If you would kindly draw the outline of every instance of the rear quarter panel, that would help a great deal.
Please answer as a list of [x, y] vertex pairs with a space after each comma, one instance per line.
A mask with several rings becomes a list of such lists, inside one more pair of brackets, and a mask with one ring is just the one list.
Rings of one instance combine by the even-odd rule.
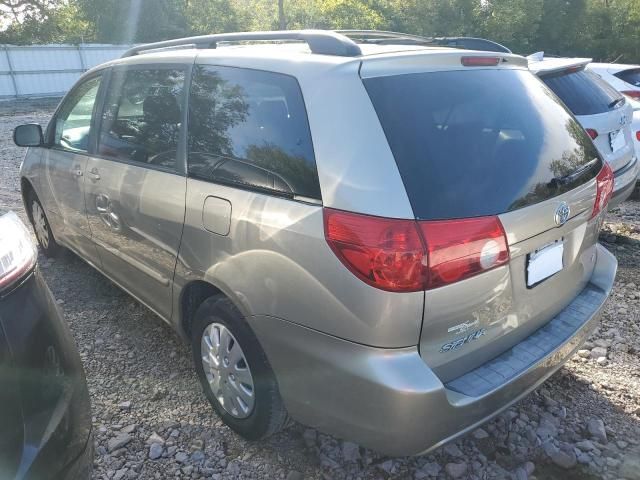
[[[352, 274], [335, 256], [325, 241], [322, 207], [196, 180], [189, 178], [187, 186], [187, 205], [184, 231], [176, 273], [177, 293], [191, 280], [204, 280], [218, 288], [233, 300], [245, 317], [268, 316], [286, 320], [338, 337], [369, 345], [384, 347], [403, 347], [418, 344], [424, 294], [420, 292], [401, 294], [381, 291], [366, 284]], [[223, 198], [232, 204], [229, 235], [220, 235], [207, 231], [203, 226], [203, 206], [207, 197]]]

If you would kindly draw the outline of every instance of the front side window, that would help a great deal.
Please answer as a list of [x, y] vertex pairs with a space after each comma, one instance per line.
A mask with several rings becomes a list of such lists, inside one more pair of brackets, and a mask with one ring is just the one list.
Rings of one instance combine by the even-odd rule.
[[182, 107], [185, 74], [183, 70], [158, 68], [150, 69], [114, 70], [107, 93], [100, 131], [98, 151], [100, 155], [118, 160], [175, 169], [180, 132], [182, 125]]
[[89, 138], [92, 116], [101, 80], [101, 76], [97, 76], [85, 81], [77, 87], [65, 101], [61, 107], [55, 119], [55, 127], [53, 143], [57, 146], [68, 150], [80, 152], [87, 152], [89, 145]]
[[189, 145], [188, 168], [189, 175], [200, 179], [293, 196], [301, 196], [320, 199], [320, 191], [313, 150], [306, 112], [298, 83], [293, 77], [275, 73], [229, 67], [196, 66], [192, 83], [189, 105]]

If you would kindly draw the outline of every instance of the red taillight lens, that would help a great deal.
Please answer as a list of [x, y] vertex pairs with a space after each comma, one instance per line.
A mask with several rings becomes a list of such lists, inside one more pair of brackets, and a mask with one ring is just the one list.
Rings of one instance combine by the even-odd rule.
[[640, 140], [640, 131], [637, 131], [636, 133], [636, 137], [639, 142]]
[[382, 290], [404, 292], [424, 290], [426, 267], [424, 248], [415, 221], [382, 218], [324, 209], [325, 234], [328, 244], [341, 261], [357, 276], [367, 283]]
[[497, 66], [500, 61], [500, 57], [472, 56], [466, 56], [461, 58], [461, 62], [463, 66], [471, 67], [476, 66]]
[[603, 211], [611, 197], [614, 186], [614, 175], [609, 165], [605, 163], [596, 178], [597, 184], [597, 192], [592, 214], [590, 218], [593, 218]]
[[592, 140], [595, 140], [598, 136], [599, 135], [597, 131], [595, 129], [587, 128], [586, 131], [589, 136], [590, 136]]
[[457, 220], [420, 222], [367, 216], [329, 209], [324, 209], [325, 235], [329, 245], [340, 260], [351, 272], [370, 285], [387, 291], [408, 292], [434, 288], [462, 280], [504, 264], [508, 261], [509, 255], [505, 233], [498, 217], [485, 217]]
[[502, 225], [497, 217], [481, 217], [467, 219], [418, 222], [427, 246], [429, 267], [429, 288], [434, 288], [458, 281], [507, 263], [509, 258], [509, 253], [505, 234]]
[[640, 99], [640, 90], [634, 90], [630, 91], [622, 91], [621, 93], [627, 96], [631, 97], [635, 99]]

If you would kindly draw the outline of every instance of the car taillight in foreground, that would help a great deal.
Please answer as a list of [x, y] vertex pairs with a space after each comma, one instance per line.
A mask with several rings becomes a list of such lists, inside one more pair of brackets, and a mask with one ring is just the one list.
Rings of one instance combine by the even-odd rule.
[[637, 100], [640, 100], [640, 90], [633, 90], [629, 91], [621, 91], [621, 93], [629, 97], [633, 98]]
[[593, 218], [606, 208], [606, 206], [612, 195], [614, 187], [614, 176], [610, 166], [605, 162], [602, 168], [596, 177], [597, 187], [596, 199], [594, 205], [590, 219]]
[[586, 130], [587, 134], [591, 137], [592, 140], [595, 140], [598, 136], [599, 135], [597, 131], [596, 130], [591, 128], [587, 128]]
[[355, 275], [370, 285], [383, 290], [397, 292], [411, 292], [435, 288], [465, 279], [507, 263], [510, 258], [505, 234], [498, 217], [484, 217], [465, 219], [437, 221], [422, 221], [381, 218], [329, 209], [324, 209], [325, 234], [327, 242], [342, 263]]
[[0, 291], [5, 289], [19, 279], [26, 273], [34, 267], [37, 257], [37, 251], [35, 246], [31, 239], [30, 233], [14, 212], [10, 212], [0, 217]]
[[640, 131], [637, 131], [636, 133], [636, 137], [639, 142], [640, 142]]

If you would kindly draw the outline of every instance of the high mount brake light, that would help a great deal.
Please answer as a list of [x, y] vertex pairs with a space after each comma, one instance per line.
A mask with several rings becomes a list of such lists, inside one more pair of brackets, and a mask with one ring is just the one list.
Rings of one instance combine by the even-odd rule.
[[462, 65], [467, 67], [482, 66], [497, 66], [500, 62], [500, 57], [475, 56], [465, 56], [461, 57], [461, 61]]
[[621, 91], [621, 93], [629, 97], [633, 98], [637, 100], [640, 100], [640, 90], [632, 90], [628, 91]]
[[590, 219], [595, 217], [606, 208], [606, 206], [612, 195], [614, 186], [614, 176], [610, 166], [606, 162], [596, 177], [597, 189], [596, 197]]
[[37, 256], [37, 251], [29, 232], [14, 212], [10, 212], [0, 217], [0, 291], [5, 289], [21, 278], [25, 274], [32, 269], [35, 264]]
[[359, 278], [371, 286], [384, 290], [396, 292], [411, 292], [435, 288], [459, 281], [489, 270], [509, 262], [509, 253], [505, 234], [498, 217], [484, 217], [454, 220], [417, 222], [413, 220], [390, 219], [352, 213], [324, 208], [325, 237], [330, 247], [342, 263]]

